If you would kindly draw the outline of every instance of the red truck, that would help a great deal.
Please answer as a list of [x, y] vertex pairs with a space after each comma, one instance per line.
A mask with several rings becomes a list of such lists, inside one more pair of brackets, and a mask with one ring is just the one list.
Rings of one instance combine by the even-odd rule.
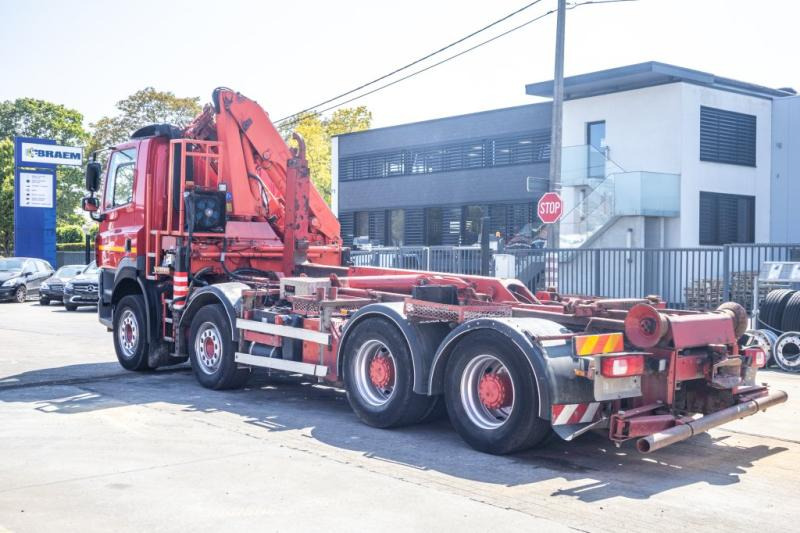
[[99, 320], [110, 329], [119, 363], [128, 370], [141, 371], [190, 360], [194, 374], [202, 386], [217, 390], [243, 387], [254, 367], [307, 375], [343, 388], [356, 415], [370, 426], [385, 428], [422, 422], [446, 410], [455, 429], [473, 448], [490, 453], [508, 453], [539, 445], [553, 431], [566, 441], [588, 431], [604, 431], [616, 445], [634, 438], [640, 451], [649, 452], [715, 426], [785, 401], [787, 394], [760, 386], [755, 375], [766, 359], [761, 349], [737, 345], [748, 318], [742, 306], [727, 302], [711, 313], [667, 309], [657, 297], [617, 300], [561, 295], [551, 290], [534, 294], [518, 280], [350, 265], [337, 220], [310, 181], [303, 140], [296, 134], [290, 149], [259, 104], [230, 89], [219, 88], [202, 113], [184, 130], [165, 124], [146, 126], [133, 133], [130, 140], [111, 149], [105, 168], [95, 160], [87, 164], [84, 208], [99, 224], [95, 256], [100, 267]]

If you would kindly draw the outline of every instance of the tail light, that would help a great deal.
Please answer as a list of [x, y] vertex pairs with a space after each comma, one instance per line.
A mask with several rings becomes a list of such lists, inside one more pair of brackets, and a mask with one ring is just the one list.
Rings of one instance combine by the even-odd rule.
[[752, 366], [758, 368], [762, 368], [766, 366], [766, 361], [767, 359], [765, 351], [761, 347], [753, 346], [745, 348], [745, 355], [749, 356]]
[[644, 368], [644, 358], [642, 354], [632, 355], [608, 356], [602, 358], [601, 365], [601, 374], [605, 377], [615, 378], [616, 377], [625, 377], [639, 375], [643, 374]]

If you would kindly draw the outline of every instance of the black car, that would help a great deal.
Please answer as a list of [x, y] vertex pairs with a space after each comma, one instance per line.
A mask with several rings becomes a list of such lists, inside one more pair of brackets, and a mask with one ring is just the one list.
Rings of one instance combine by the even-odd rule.
[[79, 274], [66, 283], [64, 287], [63, 298], [64, 306], [67, 311], [74, 311], [80, 306], [93, 306], [97, 304], [98, 298], [99, 272], [96, 262], [92, 262]]
[[64, 288], [65, 283], [82, 273], [86, 269], [86, 265], [66, 265], [61, 267], [54, 273], [52, 277], [43, 282], [39, 291], [39, 304], [48, 306], [51, 301], [62, 302], [63, 298]]
[[21, 303], [25, 301], [29, 295], [38, 295], [42, 282], [52, 276], [53, 268], [48, 262], [40, 259], [20, 257], [0, 258], [0, 302], [9, 300]]

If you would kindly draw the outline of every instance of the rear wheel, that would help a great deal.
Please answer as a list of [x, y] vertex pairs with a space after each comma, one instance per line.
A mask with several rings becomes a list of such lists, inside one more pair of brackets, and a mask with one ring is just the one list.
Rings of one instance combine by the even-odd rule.
[[355, 326], [354, 330], [348, 338], [344, 353], [344, 381], [348, 400], [353, 410], [364, 423], [374, 427], [386, 428], [418, 423], [430, 414], [434, 406], [434, 398], [413, 392], [414, 375], [411, 354], [404, 338], [396, 326], [382, 318], [366, 318]]
[[234, 389], [243, 387], [250, 375], [250, 369], [245, 367], [241, 369], [235, 361], [235, 346], [231, 334], [231, 327], [224, 309], [220, 304], [206, 306], [200, 309], [192, 319], [188, 346], [191, 363], [196, 378], [204, 387], [216, 390]]
[[[138, 371], [149, 370], [148, 361], [149, 346], [146, 336], [146, 317], [144, 300], [141, 295], [127, 295], [121, 299], [114, 309], [113, 320], [114, 346], [119, 363], [127, 370]], [[74, 311], [77, 306], [65, 303], [65, 308], [69, 311]]]
[[14, 300], [18, 303], [24, 303], [27, 298], [27, 288], [23, 285], [19, 285], [15, 291], [14, 296]]
[[549, 422], [538, 417], [538, 391], [534, 375], [529, 363], [516, 346], [503, 336], [493, 331], [479, 331], [468, 336], [457, 345], [448, 363], [445, 379], [445, 399], [451, 423], [465, 441], [479, 451], [495, 454], [507, 454], [533, 447], [546, 439], [550, 430]]

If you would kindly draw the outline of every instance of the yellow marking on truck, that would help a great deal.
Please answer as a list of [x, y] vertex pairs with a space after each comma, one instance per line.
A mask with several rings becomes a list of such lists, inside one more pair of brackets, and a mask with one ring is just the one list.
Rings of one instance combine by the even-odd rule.
[[605, 334], [586, 335], [574, 337], [574, 345], [576, 355], [582, 356], [620, 352], [624, 350], [624, 341], [622, 333], [611, 333]]

